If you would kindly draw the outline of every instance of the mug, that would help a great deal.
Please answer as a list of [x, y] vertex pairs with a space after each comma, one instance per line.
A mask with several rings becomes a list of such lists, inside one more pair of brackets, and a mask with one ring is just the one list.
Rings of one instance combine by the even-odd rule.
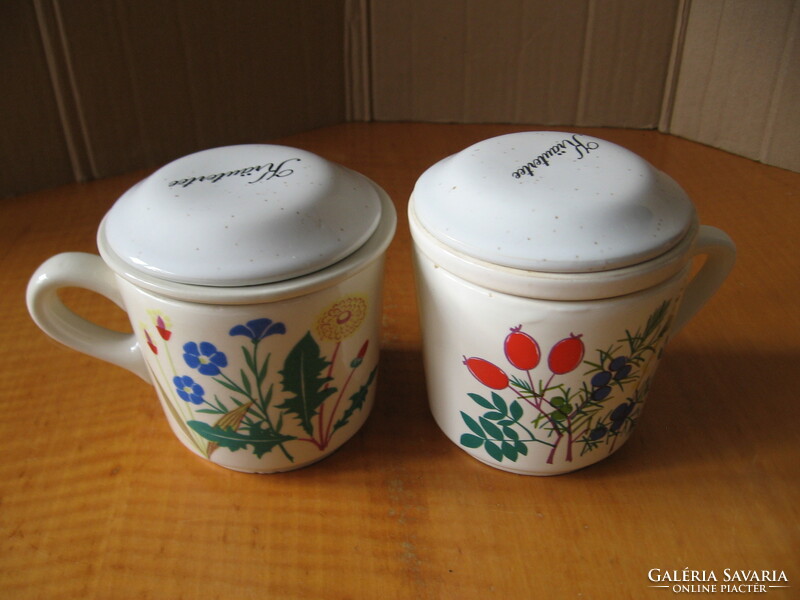
[[[691, 203], [676, 183], [628, 151], [603, 140], [556, 132], [512, 134], [484, 141], [434, 165], [418, 180], [408, 208], [423, 339], [424, 364], [431, 413], [443, 433], [465, 453], [495, 468], [525, 475], [556, 475], [586, 467], [614, 453], [625, 443], [640, 420], [657, 365], [669, 339], [695, 314], [723, 282], [734, 264], [735, 248], [728, 235], [716, 228], [698, 225]], [[698, 272], [693, 274], [692, 258], [703, 255], [707, 258]]]
[[[159, 211], [178, 210], [169, 200], [199, 212], [185, 215], [184, 226], [202, 217], [196, 205], [205, 199], [195, 193], [172, 193], [189, 179], [182, 174], [207, 172], [220, 178], [208, 177], [215, 199], [229, 191], [242, 194], [240, 207], [227, 197], [222, 210], [250, 226], [259, 219], [266, 228], [287, 208], [271, 197], [276, 191], [286, 198], [286, 187], [257, 187], [271, 171], [266, 168], [227, 176], [238, 165], [282, 165], [290, 157], [308, 170], [271, 169], [299, 180], [292, 201], [297, 222], [280, 221], [276, 226], [284, 229], [310, 222], [315, 229], [320, 221], [310, 218], [334, 201], [331, 180], [345, 178], [362, 211], [365, 193], [378, 216], [364, 243], [324, 268], [284, 279], [275, 274], [274, 262], [265, 261], [260, 276], [279, 280], [261, 284], [219, 285], [188, 283], [187, 272], [197, 276], [199, 265], [194, 261], [183, 270], [170, 266], [171, 280], [160, 277], [172, 257], [177, 265], [187, 248], [162, 248], [152, 254], [163, 265], [146, 272], [119, 250], [129, 241], [114, 231], [114, 217], [121, 219], [132, 238], [140, 234], [122, 205], [131, 198], [122, 198], [103, 220], [97, 237], [101, 257], [82, 253], [65, 253], [50, 258], [33, 274], [26, 294], [30, 313], [41, 330], [69, 347], [126, 368], [154, 386], [171, 429], [186, 448], [211, 462], [237, 471], [267, 473], [292, 470], [317, 462], [334, 452], [362, 427], [374, 403], [380, 343], [381, 299], [385, 251], [395, 232], [396, 216], [390, 199], [379, 187], [362, 176], [328, 164], [318, 157], [295, 149], [259, 145], [210, 150], [169, 164], [130, 192], [139, 212], [154, 202], [151, 188], [167, 190], [169, 197], [158, 197]], [[133, 331], [129, 334], [108, 330], [73, 314], [57, 297], [59, 287], [80, 287], [102, 294], [127, 312]], [[220, 236], [210, 232], [225, 221], [211, 212], [188, 244], [218, 244]], [[308, 250], [315, 261], [322, 252], [300, 237], [288, 263], [294, 271], [299, 254]], [[252, 262], [228, 257], [223, 269], [225, 277], [243, 277], [237, 264]], [[308, 201], [305, 195], [310, 184], [316, 189], [321, 177], [329, 177], [318, 198]], [[267, 192], [275, 210], [262, 216]], [[209, 248], [210, 255], [231, 252], [232, 247]], [[219, 266], [207, 261], [206, 282]], [[361, 196], [353, 191], [354, 182], [362, 188]]]

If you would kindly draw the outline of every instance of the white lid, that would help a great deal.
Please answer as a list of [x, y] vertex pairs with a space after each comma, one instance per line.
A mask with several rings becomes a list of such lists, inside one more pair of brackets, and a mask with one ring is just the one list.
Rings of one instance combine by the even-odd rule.
[[695, 221], [695, 209], [686, 194], [672, 179], [635, 154], [610, 142], [580, 134], [553, 132], [523, 132], [487, 139], [435, 164], [420, 177], [413, 192], [415, 214], [422, 226], [441, 243], [473, 258], [510, 268], [557, 273], [575, 273], [611, 270], [643, 262], [667, 252], [685, 236]]
[[132, 269], [172, 282], [211, 286], [243, 286], [281, 281], [318, 271], [353, 253], [371, 237], [381, 219], [381, 202], [377, 186], [363, 176], [306, 151], [278, 145], [239, 145], [206, 150], [175, 160], [125, 192], [107, 214], [99, 232], [105, 246]]

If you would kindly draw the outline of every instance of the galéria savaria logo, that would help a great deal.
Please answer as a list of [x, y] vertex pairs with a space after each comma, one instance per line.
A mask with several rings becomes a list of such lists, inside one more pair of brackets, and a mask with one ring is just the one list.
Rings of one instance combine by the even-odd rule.
[[694, 570], [687, 567], [682, 570], [677, 570], [654, 568], [649, 570], [647, 574], [648, 579], [651, 583], [650, 588], [659, 588], [669, 590], [673, 593], [765, 593], [791, 587], [785, 572], [781, 570], [741, 570], [726, 568], [722, 571], [708, 570]]

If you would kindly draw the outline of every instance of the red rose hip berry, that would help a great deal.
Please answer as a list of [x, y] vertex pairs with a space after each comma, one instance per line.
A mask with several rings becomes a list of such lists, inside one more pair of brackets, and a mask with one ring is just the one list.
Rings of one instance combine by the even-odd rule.
[[576, 335], [570, 333], [570, 336], [561, 340], [554, 345], [550, 352], [548, 359], [548, 365], [552, 373], [559, 375], [565, 374], [577, 368], [584, 356], [584, 346], [581, 340], [582, 334]]
[[504, 371], [492, 363], [484, 359], [475, 357], [467, 358], [465, 357], [463, 362], [467, 367], [472, 375], [485, 386], [498, 390], [508, 387], [509, 381], [507, 376]]
[[522, 325], [511, 329], [505, 340], [504, 347], [506, 357], [511, 364], [518, 369], [523, 370], [530, 370], [534, 368], [539, 364], [541, 356], [538, 344], [531, 336], [521, 331]]

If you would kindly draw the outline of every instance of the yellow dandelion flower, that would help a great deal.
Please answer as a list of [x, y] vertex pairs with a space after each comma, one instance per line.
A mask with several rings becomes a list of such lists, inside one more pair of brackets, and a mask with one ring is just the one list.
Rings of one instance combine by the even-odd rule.
[[321, 339], [338, 342], [352, 335], [366, 318], [367, 303], [364, 297], [358, 296], [349, 296], [339, 300], [320, 314], [316, 322], [316, 331]]

